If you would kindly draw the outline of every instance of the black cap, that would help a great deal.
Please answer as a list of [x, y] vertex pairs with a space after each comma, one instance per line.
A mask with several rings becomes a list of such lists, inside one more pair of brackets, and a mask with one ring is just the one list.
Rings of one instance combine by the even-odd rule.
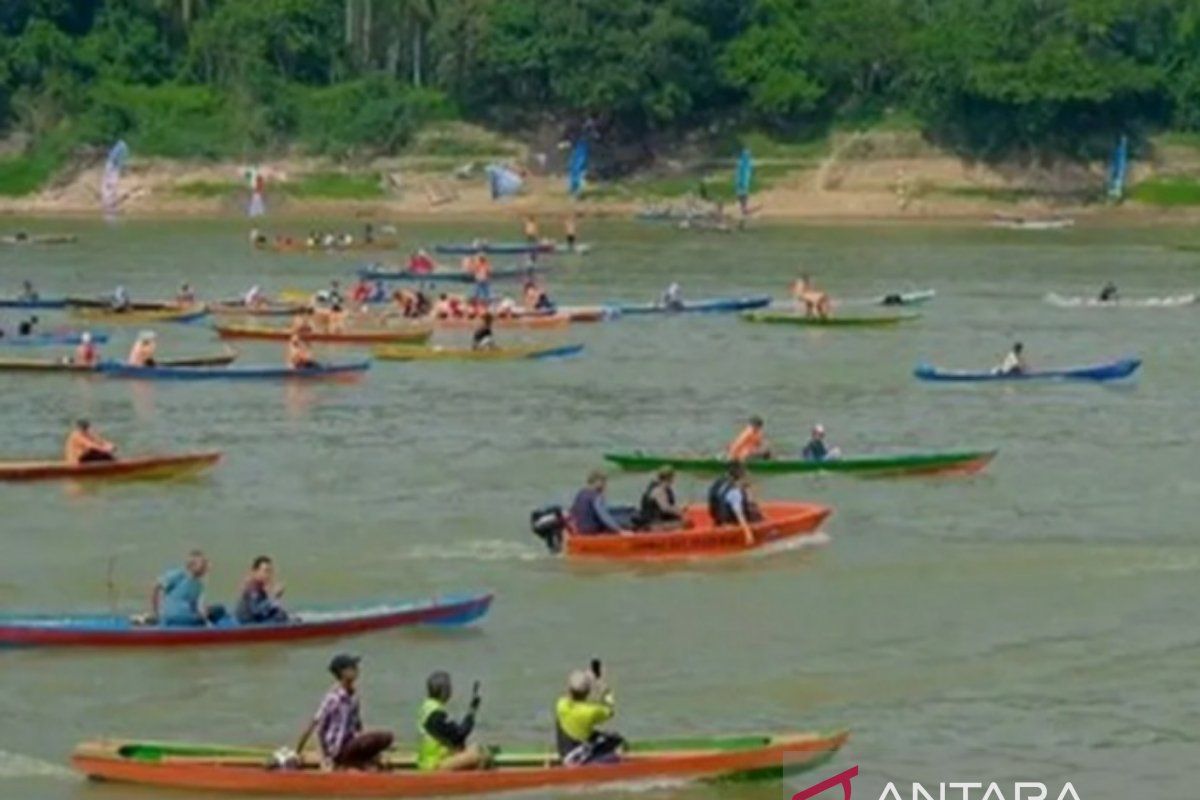
[[329, 665], [329, 670], [335, 677], [339, 677], [344, 670], [350, 667], [357, 667], [362, 659], [358, 656], [345, 653], [341, 653], [334, 656]]

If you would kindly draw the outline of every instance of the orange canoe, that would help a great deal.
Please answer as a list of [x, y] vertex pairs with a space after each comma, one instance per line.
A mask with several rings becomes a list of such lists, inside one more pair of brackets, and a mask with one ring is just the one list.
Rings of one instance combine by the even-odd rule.
[[175, 478], [197, 473], [215, 464], [222, 457], [218, 451], [170, 455], [144, 456], [121, 458], [115, 461], [72, 464], [60, 461], [0, 461], [0, 481], [85, 480], [139, 480]]
[[[336, 333], [308, 332], [304, 334], [304, 339], [309, 342], [329, 344], [361, 344], [422, 343], [428, 341], [432, 334], [432, 328], [427, 325], [412, 325], [400, 328], [352, 328]], [[264, 326], [260, 325], [218, 324], [213, 327], [222, 339], [246, 339], [286, 341], [292, 336], [290, 328]]]
[[302, 796], [367, 797], [427, 797], [555, 790], [576, 791], [630, 782], [720, 780], [780, 780], [823, 764], [845, 743], [849, 733], [840, 732], [668, 741], [641, 747], [634, 742], [630, 752], [617, 763], [562, 767], [551, 753], [510, 753], [502, 748], [492, 769], [460, 772], [417, 771], [412, 754], [390, 754], [386, 768], [376, 771], [323, 771], [308, 765], [301, 769], [282, 770], [268, 768], [269, 752], [253, 749], [110, 741], [88, 742], [77, 747], [72, 756], [73, 768], [96, 780], [213, 792]]
[[574, 558], [633, 560], [653, 560], [719, 557], [740, 554], [815, 533], [821, 524], [833, 512], [830, 507], [812, 503], [781, 501], [771, 501], [760, 504], [763, 520], [752, 525], [753, 543], [747, 542], [743, 531], [736, 525], [714, 526], [706, 508], [691, 506], [684, 509], [685, 529], [663, 532], [631, 532], [619, 534], [581, 535], [568, 533], [563, 539], [563, 553]]

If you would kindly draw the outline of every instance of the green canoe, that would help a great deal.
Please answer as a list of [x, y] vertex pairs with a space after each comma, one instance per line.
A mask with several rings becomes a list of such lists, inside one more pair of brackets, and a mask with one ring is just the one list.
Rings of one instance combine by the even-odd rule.
[[[830, 472], [847, 473], [865, 477], [882, 477], [916, 475], [961, 474], [972, 474], [983, 470], [996, 454], [995, 450], [855, 457], [816, 461], [793, 459], [754, 460], [747, 463], [749, 470], [756, 474], [784, 474]], [[622, 469], [632, 471], [649, 471], [664, 466], [671, 466], [683, 472], [706, 474], [717, 474], [727, 469], [729, 462], [719, 457], [657, 455], [641, 453], [606, 453], [604, 458]]]
[[800, 313], [783, 311], [750, 311], [741, 316], [747, 322], [817, 327], [871, 327], [890, 326], [920, 318], [919, 314], [856, 316], [810, 317]]

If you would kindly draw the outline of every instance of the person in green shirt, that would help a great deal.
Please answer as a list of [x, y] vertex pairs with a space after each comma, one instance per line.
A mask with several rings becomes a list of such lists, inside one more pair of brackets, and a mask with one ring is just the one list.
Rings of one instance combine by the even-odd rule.
[[469, 745], [467, 741], [474, 728], [475, 717], [481, 703], [478, 681], [474, 684], [468, 712], [460, 721], [456, 722], [451, 718], [446, 706], [452, 695], [452, 685], [450, 675], [443, 671], [436, 671], [427, 678], [427, 697], [420, 709], [418, 723], [419, 744], [417, 756], [417, 767], [423, 771], [447, 771], [480, 769], [487, 766], [490, 759], [486, 749], [477, 745]]
[[594, 658], [589, 671], [575, 670], [568, 676], [567, 693], [558, 699], [555, 710], [557, 750], [564, 766], [576, 766], [599, 763], [611, 763], [619, 760], [625, 744], [624, 738], [614, 733], [599, 731], [598, 726], [612, 719], [615, 714], [615, 697], [601, 677], [601, 663]]

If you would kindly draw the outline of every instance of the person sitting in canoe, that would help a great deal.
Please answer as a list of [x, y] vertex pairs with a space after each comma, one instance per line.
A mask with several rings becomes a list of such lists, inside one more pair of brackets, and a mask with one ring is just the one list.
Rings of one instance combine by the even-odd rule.
[[765, 439], [764, 430], [764, 420], [758, 416], [753, 416], [748, 420], [748, 424], [729, 445], [727, 449], [727, 457], [729, 461], [736, 462], [771, 458], [770, 443]]
[[1023, 354], [1023, 344], [1017, 341], [1005, 357], [1000, 365], [993, 370], [993, 374], [1006, 375], [1012, 375], [1023, 374], [1028, 371], [1028, 366]]
[[37, 302], [40, 298], [39, 294], [35, 289], [31, 281], [25, 279], [22, 283], [22, 289], [17, 299], [26, 302]]
[[367, 304], [370, 300], [374, 290], [372, 284], [364, 278], [360, 278], [353, 286], [351, 292], [351, 303], [355, 306], [359, 306]]
[[600, 676], [600, 662], [594, 659], [590, 670], [573, 670], [568, 677], [566, 694], [558, 699], [555, 707], [557, 751], [564, 767], [575, 767], [587, 764], [612, 763], [619, 760], [625, 745], [624, 738], [615, 733], [599, 731], [598, 726], [612, 719], [615, 714], [615, 697]]
[[1101, 302], [1115, 302], [1118, 298], [1118, 288], [1114, 282], [1109, 281], [1104, 284], [1097, 299]]
[[550, 313], [554, 312], [554, 305], [544, 288], [540, 285], [534, 272], [530, 270], [527, 274], [522, 289], [523, 305], [528, 311]]
[[803, 460], [817, 462], [840, 458], [840, 450], [836, 448], [829, 448], [825, 441], [826, 430], [822, 424], [816, 424], [812, 429], [809, 441], [805, 445], [801, 454]]
[[585, 487], [578, 491], [569, 510], [569, 519], [573, 533], [587, 535], [621, 533], [623, 528], [617, 521], [610, 510], [605, 495], [607, 476], [602, 470], [589, 473]]
[[302, 753], [312, 735], [316, 733], [321, 752], [321, 766], [327, 770], [363, 770], [378, 767], [383, 754], [393, 744], [394, 738], [392, 732], [380, 730], [366, 731], [362, 722], [361, 705], [356, 685], [359, 677], [360, 657], [342, 653], [334, 656], [328, 667], [336, 682], [327, 692], [312, 720], [302, 733], [295, 749], [296, 753]]
[[197, 297], [196, 293], [189, 283], [184, 282], [181, 286], [176, 296], [175, 301], [178, 306], [188, 306], [193, 305], [196, 301]]
[[268, 299], [259, 285], [254, 285], [242, 296], [242, 304], [247, 308], [251, 309], [263, 307], [268, 304]]
[[457, 771], [479, 769], [487, 766], [489, 759], [488, 751], [478, 745], [468, 745], [468, 740], [474, 728], [475, 718], [481, 703], [478, 681], [474, 684], [468, 711], [458, 723], [451, 718], [446, 706], [452, 695], [451, 675], [444, 671], [436, 671], [427, 678], [427, 696], [419, 710], [417, 768], [423, 771]]
[[161, 575], [154, 585], [151, 601], [153, 619], [160, 625], [171, 626], [202, 626], [215, 625], [225, 620], [227, 616], [225, 608], [218, 604], [210, 606], [204, 602], [204, 586], [203, 579], [209, 568], [209, 562], [205, 554], [197, 549], [190, 552], [183, 567], [170, 570]]
[[107, 462], [115, 460], [116, 446], [92, 431], [89, 420], [79, 419], [67, 436], [64, 447], [64, 460], [69, 464], [80, 464], [94, 462]]
[[155, 367], [156, 343], [156, 334], [152, 331], [142, 331], [134, 342], [127, 359], [127, 365], [135, 367]]
[[87, 367], [95, 367], [99, 361], [99, 353], [92, 336], [90, 332], [86, 331], [81, 334], [79, 343], [75, 348], [71, 363], [77, 365]]
[[339, 334], [345, 331], [348, 314], [342, 304], [335, 301], [325, 314], [325, 330], [330, 333]]
[[829, 295], [817, 287], [808, 274], [802, 274], [798, 280], [793, 284], [792, 293], [793, 298], [798, 306], [803, 306], [807, 317], [818, 317], [822, 319], [828, 318], [831, 310], [831, 305]]
[[660, 306], [671, 311], [680, 311], [684, 306], [683, 300], [681, 294], [681, 286], [676, 282], [672, 282], [663, 293], [659, 302]]
[[429, 274], [435, 271], [438, 265], [425, 249], [421, 248], [410, 256], [408, 265], [408, 269], [411, 273], [418, 274]]
[[289, 339], [286, 354], [286, 363], [290, 369], [296, 370], [313, 369], [319, 367], [319, 363], [314, 358], [302, 334], [295, 331]]
[[488, 350], [495, 349], [496, 345], [493, 332], [493, 315], [489, 312], [484, 312], [480, 318], [479, 323], [474, 332], [472, 338], [472, 350]]
[[638, 517], [639, 527], [655, 530], [674, 529], [682, 524], [682, 512], [677, 503], [673, 486], [675, 474], [673, 467], [665, 466], [658, 470], [655, 477], [646, 488], [641, 499]]
[[716, 479], [710, 487], [708, 494], [709, 514], [716, 526], [739, 525], [749, 546], [755, 542], [751, 524], [762, 519], [761, 513], [753, 500], [749, 477], [743, 464], [739, 462], [731, 464], [726, 475]]
[[250, 573], [243, 585], [239, 599], [235, 609], [235, 618], [239, 624], [260, 624], [283, 623], [289, 621], [289, 615], [280, 602], [284, 589], [283, 584], [274, 582], [273, 560], [267, 556], [258, 556], [253, 561]]
[[118, 285], [111, 296], [110, 303], [110, 310], [120, 313], [129, 311], [131, 307], [131, 303], [129, 295], [127, 291], [123, 285]]

